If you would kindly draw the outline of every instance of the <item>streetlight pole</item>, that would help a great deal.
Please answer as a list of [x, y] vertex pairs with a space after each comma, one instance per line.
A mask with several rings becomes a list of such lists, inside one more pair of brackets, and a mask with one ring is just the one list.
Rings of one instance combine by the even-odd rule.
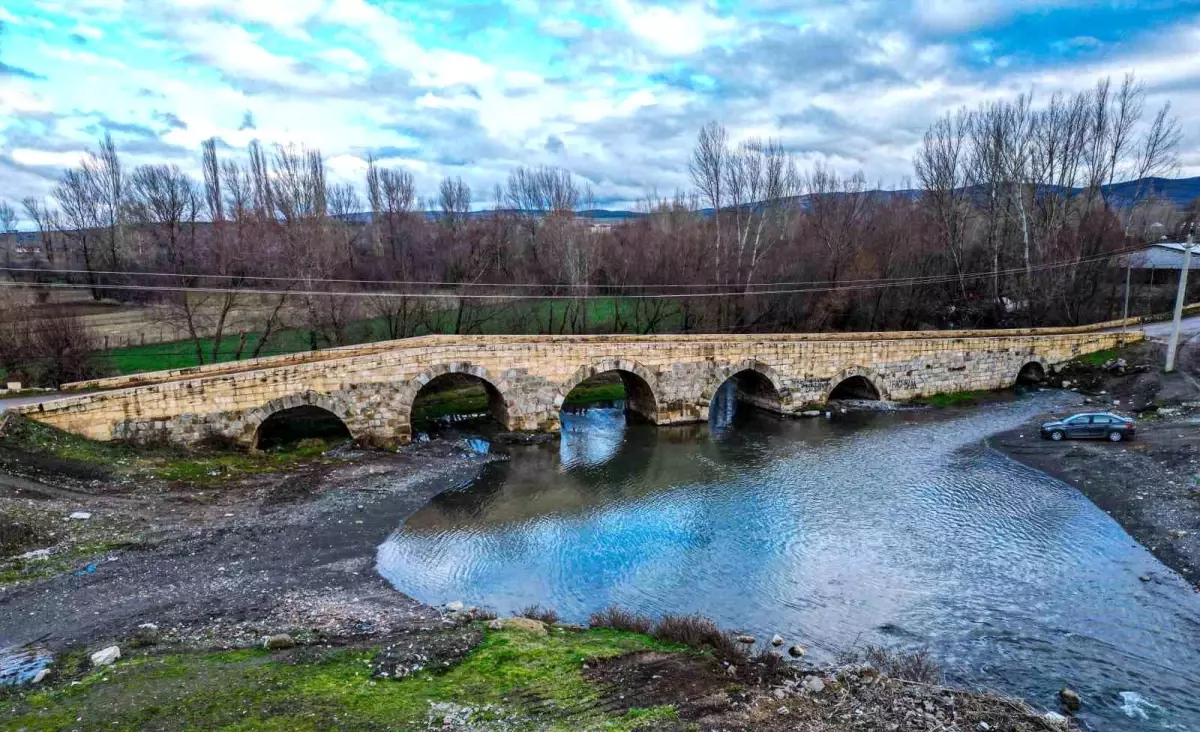
[[1194, 222], [1190, 228], [1184, 247], [1184, 254], [1180, 276], [1174, 312], [1174, 323], [1168, 345], [1165, 367], [1165, 372], [1169, 373], [1174, 370], [1177, 349], [1181, 326], [1182, 312], [1186, 297], [1187, 280], [1189, 271], [1192, 251], [1195, 244], [1194, 237]]

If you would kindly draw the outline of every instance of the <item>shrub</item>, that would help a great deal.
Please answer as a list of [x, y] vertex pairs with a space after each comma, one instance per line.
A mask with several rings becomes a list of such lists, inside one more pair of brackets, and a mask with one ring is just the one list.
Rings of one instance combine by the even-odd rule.
[[33, 355], [40, 360], [42, 371], [42, 381], [54, 386], [69, 382], [80, 381], [104, 376], [106, 372], [102, 362], [93, 355], [98, 349], [94, 336], [77, 317], [59, 315], [39, 320], [35, 327], [33, 342]]
[[602, 611], [592, 613], [589, 618], [589, 626], [595, 628], [607, 628], [624, 631], [645, 634], [650, 634], [654, 624], [653, 619], [647, 616], [636, 614], [613, 605]]
[[559, 622], [559, 617], [553, 609], [545, 609], [541, 608], [540, 604], [534, 604], [525, 607], [516, 613], [517, 616], [540, 621], [550, 625]]
[[678, 616], [666, 615], [658, 623], [653, 631], [653, 636], [659, 640], [699, 649], [709, 648], [718, 659], [731, 662], [744, 662], [746, 657], [745, 652], [732, 635], [720, 629], [713, 620], [699, 615]]
[[907, 653], [894, 652], [880, 646], [867, 645], [864, 653], [866, 661], [882, 673], [893, 678], [924, 683], [937, 683], [940, 679], [941, 673], [939, 667], [931, 658], [926, 648]]
[[764, 650], [754, 655], [750, 660], [751, 672], [760, 678], [761, 683], [771, 683], [789, 674], [791, 668], [788, 662], [781, 654], [768, 650]]

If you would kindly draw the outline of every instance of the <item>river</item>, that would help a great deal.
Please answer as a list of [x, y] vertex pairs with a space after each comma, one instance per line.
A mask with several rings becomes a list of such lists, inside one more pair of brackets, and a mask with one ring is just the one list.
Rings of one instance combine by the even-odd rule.
[[1200, 597], [1074, 488], [986, 448], [985, 438], [1078, 397], [1042, 391], [973, 409], [839, 415], [832, 419], [788, 420], [747, 410], [719, 409], [713, 424], [676, 429], [629, 424], [620, 409], [594, 409], [564, 415], [561, 442], [511, 449], [511, 460], [490, 465], [477, 479], [446, 491], [404, 522], [378, 549], [377, 568], [396, 588], [432, 605], [458, 600], [508, 613], [534, 602], [555, 609], [566, 621], [585, 622], [589, 613], [613, 604], [647, 614], [701, 613], [732, 629], [807, 645], [817, 660], [832, 660], [838, 651], [872, 642], [903, 650], [927, 648], [953, 684], [993, 689], [1053, 710], [1059, 688], [1070, 685], [1085, 698], [1080, 719], [1095, 730], [1200, 729]]

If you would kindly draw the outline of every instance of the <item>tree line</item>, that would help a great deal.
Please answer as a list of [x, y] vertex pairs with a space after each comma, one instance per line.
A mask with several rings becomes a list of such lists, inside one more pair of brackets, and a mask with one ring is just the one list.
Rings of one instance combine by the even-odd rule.
[[[44, 256], [39, 265], [11, 275], [35, 285], [65, 284], [89, 290], [93, 298], [152, 303], [194, 343], [196, 362], [207, 363], [232, 346], [238, 359], [263, 355], [277, 332], [301, 328], [313, 349], [353, 342], [358, 324], [370, 322], [375, 337], [400, 338], [426, 333], [747, 332], [908, 329], [1076, 324], [1120, 316], [1123, 279], [1117, 257], [1186, 214], [1160, 202], [1149, 188], [1115, 201], [1111, 184], [1168, 175], [1177, 169], [1180, 128], [1167, 105], [1147, 116], [1144, 87], [1129, 75], [1117, 85], [1106, 78], [1084, 93], [1052, 95], [1040, 105], [1030, 93], [947, 114], [930, 126], [913, 160], [915, 185], [888, 191], [870, 188], [863, 172], [845, 176], [822, 164], [801, 171], [794, 153], [777, 140], [734, 140], [714, 121], [701, 128], [688, 165], [693, 188], [663, 199], [651, 193], [638, 206], [638, 216], [607, 227], [580, 213], [596, 207], [590, 188], [565, 169], [521, 166], [482, 197], [460, 178], [445, 178], [432, 196], [423, 200], [410, 171], [368, 159], [361, 186], [330, 182], [321, 152], [300, 146], [251, 143], [245, 159], [226, 156], [219, 139], [203, 143], [199, 179], [172, 164], [127, 166], [107, 135], [81, 164], [64, 172], [48, 201], [26, 198], [22, 212], [37, 230]], [[233, 316], [253, 312], [254, 339]], [[9, 229], [16, 214], [7, 207], [0, 214]]]

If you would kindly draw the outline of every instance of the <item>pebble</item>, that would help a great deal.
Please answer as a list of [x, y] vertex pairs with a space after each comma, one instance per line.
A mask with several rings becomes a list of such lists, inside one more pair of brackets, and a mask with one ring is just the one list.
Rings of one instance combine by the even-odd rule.
[[92, 666], [97, 667], [110, 665], [121, 657], [119, 646], [111, 646], [99, 651], [93, 653], [90, 658]]
[[822, 679], [816, 676], [808, 676], [803, 683], [803, 688], [813, 694], [819, 694], [825, 690], [825, 684]]
[[789, 710], [786, 706], [782, 706], [778, 708], [777, 713], [782, 716], [789, 714]]
[[755, 636], [744, 634], [736, 637], [737, 641], [744, 644], [752, 644], [756, 642]]
[[295, 641], [289, 634], [278, 634], [269, 636], [263, 638], [263, 648], [271, 650], [278, 650], [291, 648], [297, 645]]
[[82, 511], [75, 511], [77, 512], [72, 512], [69, 516], [70, 519], [75, 520], [86, 520], [90, 519], [92, 515], [90, 512]]
[[44, 680], [49, 673], [49, 669], [44, 668], [37, 671], [31, 681], [32, 684], [37, 684]]
[[1149, 582], [1151, 581], [1151, 577], [1147, 575], [1143, 575], [1139, 577], [1139, 580], [1143, 582]]

